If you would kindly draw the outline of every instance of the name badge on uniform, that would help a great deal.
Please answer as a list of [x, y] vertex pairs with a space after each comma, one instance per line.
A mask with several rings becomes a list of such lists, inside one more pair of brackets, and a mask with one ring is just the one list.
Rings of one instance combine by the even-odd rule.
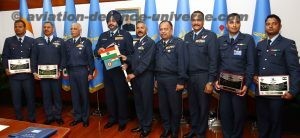
[[241, 46], [246, 45], [243, 43], [240, 43], [236, 45]]
[[123, 40], [124, 39], [123, 35], [119, 35], [115, 37], [115, 40]]
[[234, 53], [232, 53], [236, 56], [241, 56], [242, 55], [242, 51], [238, 49], [239, 50], [234, 50]]
[[38, 43], [38, 45], [45, 45], [42, 43]]
[[59, 41], [56, 41], [52, 43], [55, 47], [59, 47], [60, 45]]
[[197, 43], [205, 43], [205, 39], [199, 39], [194, 41]]

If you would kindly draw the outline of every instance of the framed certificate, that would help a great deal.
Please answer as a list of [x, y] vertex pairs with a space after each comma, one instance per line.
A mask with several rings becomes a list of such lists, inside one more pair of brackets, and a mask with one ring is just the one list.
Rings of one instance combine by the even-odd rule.
[[30, 64], [30, 60], [29, 58], [26, 58], [22, 59], [12, 59], [8, 60], [8, 62], [9, 72], [13, 74], [20, 73], [30, 73], [31, 71]]
[[284, 75], [280, 76], [260, 76], [258, 77], [258, 81], [259, 95], [262, 96], [280, 96], [284, 94], [285, 92], [289, 91], [289, 76], [287, 75]]
[[58, 74], [58, 66], [56, 65], [38, 65], [38, 74], [40, 78], [56, 78]]
[[219, 81], [220, 88], [223, 90], [231, 92], [235, 92], [235, 93], [239, 90], [241, 90], [243, 85], [244, 85], [244, 76], [242, 75], [234, 74], [225, 72], [221, 72], [220, 74]]

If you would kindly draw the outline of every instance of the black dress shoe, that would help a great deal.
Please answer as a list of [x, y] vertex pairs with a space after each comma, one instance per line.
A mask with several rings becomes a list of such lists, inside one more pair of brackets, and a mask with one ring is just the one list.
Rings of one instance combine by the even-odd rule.
[[131, 129], [131, 132], [139, 132], [143, 129], [141, 127], [138, 127]]
[[104, 129], [106, 129], [111, 127], [116, 123], [112, 122], [109, 122], [105, 124]]
[[151, 131], [145, 131], [143, 130], [140, 135], [140, 137], [142, 137], [143, 138], [148, 136], [150, 132]]
[[166, 138], [171, 134], [169, 130], [165, 130], [161, 133], [160, 138]]
[[74, 126], [81, 122], [81, 120], [75, 120], [73, 121], [68, 125], [73, 126]]
[[64, 121], [62, 119], [58, 119], [57, 118], [56, 123], [60, 125], [64, 124]]
[[48, 120], [48, 119], [42, 124], [49, 125], [55, 121], [51, 119], [52, 120]]
[[178, 138], [178, 132], [175, 132], [171, 134], [171, 138]]
[[191, 132], [185, 133], [187, 134], [184, 134], [183, 138], [192, 138], [196, 136], [196, 134], [195, 133], [190, 131]]
[[29, 120], [29, 122], [34, 123], [36, 123], [36, 120], [34, 118], [33, 120]]
[[125, 130], [126, 126], [126, 124], [122, 124], [124, 125], [119, 125], [118, 131], [120, 132], [124, 130]]
[[83, 127], [88, 127], [89, 125], [89, 121], [85, 122], [83, 122]]

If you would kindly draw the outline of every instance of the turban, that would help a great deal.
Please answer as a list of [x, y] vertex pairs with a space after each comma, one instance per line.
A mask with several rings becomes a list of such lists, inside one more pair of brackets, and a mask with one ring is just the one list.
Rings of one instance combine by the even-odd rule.
[[122, 25], [123, 21], [121, 14], [117, 11], [116, 10], [112, 10], [107, 14], [106, 21], [108, 23], [110, 19], [111, 18], [115, 19], [119, 27]]

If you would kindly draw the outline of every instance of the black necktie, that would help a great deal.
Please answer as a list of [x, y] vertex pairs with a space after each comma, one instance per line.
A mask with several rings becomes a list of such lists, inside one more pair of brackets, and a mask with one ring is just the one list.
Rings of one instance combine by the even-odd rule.
[[271, 42], [273, 42], [269, 39], [268, 38], [267, 48], [268, 50], [271, 45]]
[[232, 46], [234, 42], [234, 38], [231, 38], [230, 41], [230, 43]]
[[114, 33], [113, 32], [109, 33], [112, 35], [109, 37], [113, 37]]
[[197, 36], [196, 32], [195, 34], [194, 32], [193, 40], [195, 40]]
[[22, 38], [20, 38], [18, 39], [21, 44], [22, 44]]
[[77, 43], [76, 42], [76, 39], [73, 39], [73, 44]]
[[166, 42], [163, 42], [163, 43], [164, 48], [167, 44]]
[[48, 37], [47, 45], [48, 44], [49, 46], [50, 42], [50, 37]]

